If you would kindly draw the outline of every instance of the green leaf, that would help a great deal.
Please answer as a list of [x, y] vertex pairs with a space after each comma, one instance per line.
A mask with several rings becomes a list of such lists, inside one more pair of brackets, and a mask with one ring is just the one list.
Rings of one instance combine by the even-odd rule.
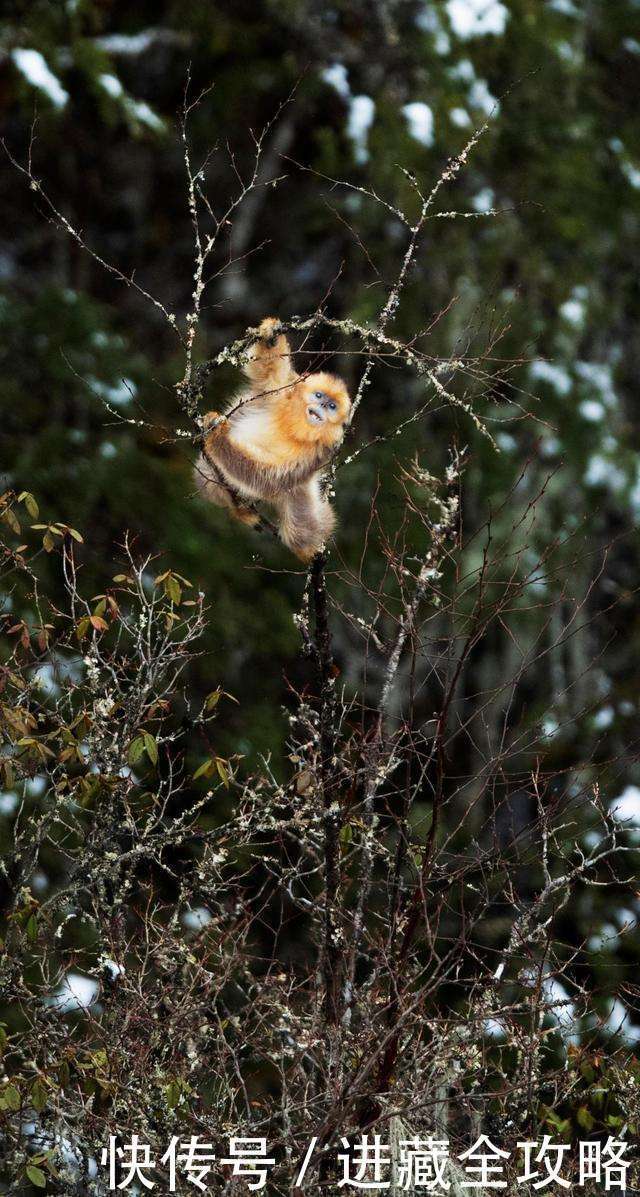
[[16, 1111], [20, 1109], [20, 1095], [16, 1086], [10, 1083], [0, 1091], [0, 1095], [2, 1098], [4, 1108], [12, 1111]]
[[12, 530], [13, 531], [18, 534], [20, 533], [20, 524], [16, 516], [10, 508], [6, 508], [2, 513], [2, 517]]
[[146, 731], [143, 734], [144, 745], [150, 760], [154, 766], [158, 764], [158, 748], [157, 743], [153, 735]]
[[178, 582], [175, 577], [171, 575], [165, 582], [165, 589], [169, 598], [174, 605], [178, 605], [180, 603], [182, 596], [182, 590]]
[[32, 913], [29, 918], [26, 925], [26, 934], [28, 942], [33, 945], [37, 942], [38, 934], [38, 927], [36, 915]]
[[44, 1172], [39, 1168], [33, 1165], [28, 1165], [26, 1168], [26, 1175], [33, 1185], [39, 1188], [46, 1188], [46, 1177]]
[[29, 492], [23, 491], [19, 496], [19, 501], [24, 502], [29, 515], [34, 519], [37, 519], [39, 514], [39, 507], [33, 495]]
[[170, 1109], [176, 1108], [179, 1102], [181, 1094], [181, 1088], [180, 1084], [177, 1080], [173, 1080], [166, 1086], [165, 1093], [167, 1105]]
[[339, 836], [340, 843], [343, 848], [347, 848], [352, 838], [352, 827], [347, 823], [341, 830]]
[[213, 767], [213, 762], [212, 758], [207, 758], [198, 768], [193, 775], [193, 780], [197, 780], [198, 778], [211, 775]]
[[586, 1106], [580, 1106], [576, 1114], [576, 1121], [579, 1126], [586, 1131], [591, 1131], [595, 1125], [595, 1120]]
[[229, 786], [229, 772], [225, 761], [220, 758], [216, 758], [215, 763], [219, 776], [227, 789]]
[[42, 1112], [46, 1105], [48, 1096], [46, 1088], [41, 1079], [37, 1078], [32, 1087], [31, 1092], [31, 1102], [34, 1108], [38, 1112]]
[[133, 740], [129, 749], [129, 762], [133, 765], [138, 762], [145, 750], [145, 743], [144, 738], [141, 734]]
[[605, 1121], [606, 1125], [610, 1128], [615, 1130], [619, 1130], [622, 1126], [624, 1121], [622, 1117], [618, 1115], [611, 1114], [606, 1116]]

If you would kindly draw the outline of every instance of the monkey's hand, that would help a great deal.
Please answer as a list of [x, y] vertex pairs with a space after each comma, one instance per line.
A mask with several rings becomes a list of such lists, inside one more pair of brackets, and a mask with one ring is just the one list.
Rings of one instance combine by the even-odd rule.
[[215, 411], [211, 411], [206, 413], [203, 419], [203, 432], [206, 437], [218, 435], [229, 423], [227, 416]]
[[262, 320], [258, 330], [259, 334], [259, 339], [271, 347], [274, 346], [278, 337], [282, 331], [282, 324], [278, 317], [267, 317]]
[[282, 331], [282, 324], [277, 317], [264, 318], [259, 327], [257, 339], [252, 343], [244, 369], [245, 373], [261, 392], [273, 392], [290, 385], [294, 378], [291, 360], [289, 343]]

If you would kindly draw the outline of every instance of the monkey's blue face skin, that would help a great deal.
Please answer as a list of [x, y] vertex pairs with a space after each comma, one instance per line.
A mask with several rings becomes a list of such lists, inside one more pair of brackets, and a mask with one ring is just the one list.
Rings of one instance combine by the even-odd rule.
[[307, 415], [310, 423], [318, 425], [334, 418], [338, 410], [338, 406], [334, 399], [321, 390], [313, 391], [312, 397], [312, 401], [307, 408]]

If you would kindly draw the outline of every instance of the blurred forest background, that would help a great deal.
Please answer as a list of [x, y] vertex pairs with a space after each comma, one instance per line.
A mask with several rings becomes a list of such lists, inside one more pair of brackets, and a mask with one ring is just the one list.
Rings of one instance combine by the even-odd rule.
[[[640, 126], [637, 95], [640, 66], [640, 8], [635, 0], [241, 0], [200, 3], [4, 0], [0, 22], [0, 118], [6, 147], [24, 165], [36, 110], [32, 171], [90, 247], [179, 314], [188, 311], [193, 283], [193, 242], [178, 121], [188, 75], [192, 96], [211, 86], [190, 122], [194, 162], [215, 149], [207, 164], [208, 191], [221, 210], [253, 164], [253, 136], [275, 117], [264, 141], [261, 185], [241, 206], [213, 263], [197, 350], [209, 358], [268, 314], [305, 316], [319, 307], [363, 325], [375, 321], [404, 253], [403, 229], [392, 213], [356, 188], [371, 189], [402, 210], [412, 203], [404, 167], [427, 189], [485, 120], [490, 126], [437, 207], [463, 215], [429, 221], [390, 335], [406, 340], [429, 329], [419, 345], [435, 357], [471, 357], [483, 363], [456, 391], [482, 416], [498, 445], [495, 450], [461, 410], [443, 405], [383, 440], [422, 403], [421, 381], [398, 364], [377, 364], [347, 449], [374, 443], [339, 472], [335, 500], [340, 520], [329, 568], [357, 569], [373, 503], [390, 537], [399, 520], [399, 460], [442, 472], [451, 443], [470, 447], [461, 500], [467, 537], [493, 513], [497, 538], [542, 490], [526, 532], [532, 560], [552, 544], [555, 564], [518, 620], [518, 650], [539, 653], [509, 719], [539, 730], [544, 769], [564, 777], [597, 778], [606, 805], [640, 829], [639, 703], [640, 649], [640, 457], [640, 336]], [[51, 220], [44, 202], [5, 156], [0, 181], [0, 468], [3, 486], [34, 493], [43, 513], [81, 530], [84, 592], [103, 592], [127, 529], [141, 554], [150, 552], [201, 588], [210, 606], [203, 654], [189, 668], [194, 702], [220, 685], [238, 700], [219, 704], [215, 751], [252, 769], [266, 754], [277, 777], [287, 775], [286, 734], [292, 694], [307, 677], [295, 623], [305, 578], [282, 547], [237, 527], [193, 495], [194, 446], [174, 433], [186, 425], [173, 389], [184, 367], [170, 328], [155, 308], [86, 253]], [[578, 981], [598, 985], [604, 1032], [631, 1049], [640, 1036], [640, 1017], [617, 996], [637, 970], [640, 953], [635, 872], [612, 890], [581, 890], [560, 917], [566, 951], [589, 944]], [[511, 668], [512, 636], [484, 640], [464, 676], [465, 693], [488, 692]], [[373, 683], [363, 676], [353, 620], [334, 621], [334, 655], [347, 688]], [[359, 376], [361, 346], [346, 347], [324, 329], [315, 338], [353, 387]], [[213, 374], [204, 406], [216, 407], [234, 392], [239, 373], [229, 365]], [[453, 749], [457, 773], [473, 779], [480, 769], [481, 747], [463, 738]], [[0, 796], [0, 843], [6, 849], [17, 798], [11, 791]], [[43, 566], [48, 594], [60, 594], [60, 569], [52, 556]], [[54, 865], [37, 876], [41, 894], [58, 882]], [[432, 700], [427, 677], [416, 700], [426, 719]], [[561, 640], [563, 647], [547, 658], [544, 645]]]

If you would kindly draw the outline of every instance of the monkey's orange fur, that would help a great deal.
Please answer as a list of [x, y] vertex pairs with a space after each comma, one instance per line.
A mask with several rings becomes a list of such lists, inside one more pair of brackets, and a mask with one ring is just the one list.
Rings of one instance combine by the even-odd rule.
[[[198, 482], [207, 499], [230, 510], [241, 521], [254, 524], [259, 518], [245, 505], [247, 501], [266, 500], [277, 509], [280, 538], [301, 560], [308, 561], [318, 552], [333, 529], [335, 519], [329, 503], [321, 496], [321, 470], [342, 438], [351, 403], [343, 381], [323, 371], [306, 377], [297, 375], [292, 366], [289, 343], [280, 332], [278, 319], [266, 318], [260, 326], [260, 337], [244, 370], [252, 385], [243, 389], [230, 404], [230, 413], [205, 435], [204, 450], [197, 467]], [[219, 417], [213, 411], [205, 418], [208, 423]]]

